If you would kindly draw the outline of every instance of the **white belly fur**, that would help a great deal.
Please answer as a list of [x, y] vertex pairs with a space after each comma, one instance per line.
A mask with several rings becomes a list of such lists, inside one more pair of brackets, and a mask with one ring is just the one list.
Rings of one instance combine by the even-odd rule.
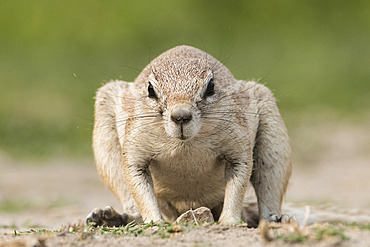
[[207, 149], [203, 143], [198, 143], [195, 139], [188, 142], [182, 142], [182, 145], [172, 143], [178, 147], [174, 149], [171, 143], [164, 145], [160, 153], [149, 167], [153, 181], [155, 194], [158, 200], [164, 200], [161, 198], [166, 198], [166, 203], [170, 203], [180, 213], [184, 212], [192, 207], [194, 209], [201, 206], [206, 206], [210, 208], [216, 207], [223, 202], [225, 183], [225, 161], [218, 158], [215, 150]]

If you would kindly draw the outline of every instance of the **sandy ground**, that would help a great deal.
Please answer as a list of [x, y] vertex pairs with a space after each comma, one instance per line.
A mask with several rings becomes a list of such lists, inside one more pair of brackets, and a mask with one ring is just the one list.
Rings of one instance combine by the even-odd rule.
[[[114, 245], [137, 246], [156, 245], [167, 246], [246, 246], [260, 246], [265, 245], [258, 230], [236, 227], [213, 226], [194, 229], [186, 233], [175, 234], [169, 239], [154, 239], [150, 237], [135, 237], [131, 236], [119, 237], [96, 234], [86, 236], [83, 241], [75, 234], [54, 235], [43, 240], [32, 235], [22, 236], [7, 235], [15, 230], [24, 231], [34, 228], [58, 229], [71, 223], [76, 223], [79, 219], [84, 220], [85, 216], [95, 207], [103, 207], [110, 205], [119, 210], [120, 206], [109, 190], [105, 188], [99, 178], [92, 160], [85, 160], [81, 161], [55, 160], [41, 164], [20, 164], [0, 153], [0, 246], [17, 246], [24, 243], [19, 241], [26, 240], [27, 245], [34, 241], [39, 241], [37, 246], [62, 246], [66, 245], [89, 246]], [[370, 128], [363, 126], [344, 125], [335, 127], [319, 125], [295, 129], [292, 135], [296, 163], [285, 201], [287, 205], [293, 205], [303, 216], [306, 204], [310, 206], [312, 216], [317, 212], [328, 212], [328, 215], [341, 215], [343, 219], [348, 219], [363, 223], [370, 224], [370, 198], [369, 194], [370, 182]], [[350, 238], [343, 246], [370, 246], [370, 231], [358, 231], [354, 230], [346, 233]], [[328, 240], [314, 244], [318, 246], [332, 246], [337, 240]], [[268, 245], [275, 246], [284, 246], [283, 242], [276, 241]]]

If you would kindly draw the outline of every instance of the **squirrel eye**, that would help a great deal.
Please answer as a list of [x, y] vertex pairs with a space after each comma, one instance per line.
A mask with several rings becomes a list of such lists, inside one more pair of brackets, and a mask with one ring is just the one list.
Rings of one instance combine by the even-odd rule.
[[151, 98], [157, 98], [157, 96], [151, 83], [149, 81], [148, 92], [148, 97]]
[[214, 86], [213, 79], [211, 79], [208, 84], [206, 89], [205, 94], [204, 96], [207, 97], [207, 96], [211, 96], [215, 93], [214, 88]]

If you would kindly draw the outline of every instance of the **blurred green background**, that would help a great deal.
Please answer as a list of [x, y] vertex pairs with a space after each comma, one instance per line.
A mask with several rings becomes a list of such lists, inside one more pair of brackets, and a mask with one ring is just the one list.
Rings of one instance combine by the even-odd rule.
[[192, 45], [206, 51], [225, 63], [238, 79], [261, 79], [272, 89], [278, 99], [281, 110], [289, 126], [297, 125], [297, 116], [322, 113], [329, 117], [332, 112], [344, 118], [359, 118], [370, 115], [370, 1], [319, 0], [245, 1], [202, 1], [190, 0], [172, 1], [168, 0], [146, 1], [75, 1], [69, 0], [57, 1], [45, 0], [31, 1], [0, 1], [0, 150], [17, 159], [60, 157], [85, 157], [91, 155], [91, 135], [93, 119], [93, 98], [97, 88], [111, 79], [134, 80], [142, 68], [153, 58], [173, 46], [184, 44]]

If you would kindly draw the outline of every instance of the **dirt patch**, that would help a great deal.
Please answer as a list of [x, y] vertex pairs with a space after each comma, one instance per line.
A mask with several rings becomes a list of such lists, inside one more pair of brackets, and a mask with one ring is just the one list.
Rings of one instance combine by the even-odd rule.
[[128, 235], [120, 235], [110, 232], [105, 232], [100, 229], [90, 232], [86, 230], [74, 232], [63, 231], [58, 233], [36, 233], [19, 235], [9, 234], [4, 234], [0, 235], [1, 239], [0, 246], [90, 246], [286, 246], [290, 245], [295, 246], [305, 245], [314, 246], [367, 246], [370, 241], [370, 231], [362, 230], [358, 227], [352, 226], [334, 226], [327, 224], [318, 224], [308, 227], [304, 227], [297, 230], [290, 224], [283, 225], [279, 224], [271, 225], [267, 227], [260, 227], [256, 229], [236, 226], [223, 226], [215, 225], [193, 227], [185, 232], [181, 232], [171, 233], [167, 238], [162, 238], [157, 234], [153, 234], [148, 236]]

